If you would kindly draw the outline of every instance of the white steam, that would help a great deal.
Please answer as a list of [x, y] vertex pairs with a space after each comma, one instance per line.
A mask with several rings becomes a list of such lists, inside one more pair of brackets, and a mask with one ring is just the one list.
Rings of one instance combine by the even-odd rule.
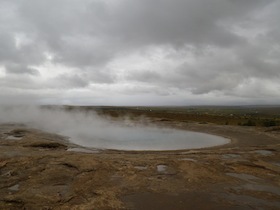
[[197, 148], [213, 146], [229, 142], [228, 140], [220, 137], [200, 133], [188, 132], [166, 128], [164, 129], [153, 126], [141, 126], [139, 122], [136, 127], [133, 121], [130, 121], [127, 117], [122, 123], [98, 116], [94, 111], [76, 111], [67, 111], [61, 108], [43, 108], [31, 106], [17, 106], [15, 107], [0, 107], [0, 123], [22, 123], [30, 127], [70, 137], [71, 142], [84, 146], [96, 148], [116, 149], [127, 150], [171, 150], [191, 148]]
[[[85, 146], [89, 146], [96, 145], [100, 148], [106, 148], [108, 142], [104, 141], [105, 138], [107, 140], [115, 138], [122, 132], [123, 127], [131, 126], [132, 122], [127, 119], [126, 117], [124, 123], [117, 123], [113, 121], [108, 118], [102, 118], [93, 111], [77, 111], [79, 110], [66, 111], [65, 109], [57, 107], [48, 108], [44, 107], [43, 108], [36, 106], [13, 106], [7, 107], [0, 107], [0, 123], [19, 123], [27, 125], [29, 127], [70, 137], [72, 142]], [[93, 145], [91, 140], [96, 141]]]

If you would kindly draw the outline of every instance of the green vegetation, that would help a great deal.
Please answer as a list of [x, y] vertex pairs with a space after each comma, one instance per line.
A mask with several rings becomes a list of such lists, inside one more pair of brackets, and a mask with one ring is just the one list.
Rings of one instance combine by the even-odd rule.
[[[176, 107], [124, 107], [102, 106], [63, 106], [63, 109], [70, 111], [82, 111], [89, 112], [94, 111], [101, 115], [105, 115], [116, 118], [126, 116], [132, 118], [144, 116], [144, 117], [155, 118], [161, 121], [168, 121], [173, 120], [183, 122], [197, 122], [203, 124], [208, 123], [212, 123], [222, 125], [256, 126], [269, 127], [280, 126], [280, 106], [198, 106]], [[55, 108], [49, 106], [46, 108]]]
[[277, 122], [274, 120], [265, 120], [263, 123], [264, 126], [267, 127], [277, 126]]
[[245, 123], [243, 123], [243, 126], [256, 126], [256, 123], [250, 119]]

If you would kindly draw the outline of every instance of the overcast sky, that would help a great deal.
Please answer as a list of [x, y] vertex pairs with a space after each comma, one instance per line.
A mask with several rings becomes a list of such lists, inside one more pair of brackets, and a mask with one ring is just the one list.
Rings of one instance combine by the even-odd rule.
[[280, 0], [275, 0], [0, 0], [0, 103], [70, 104], [83, 105], [165, 105], [244, 104], [280, 104]]

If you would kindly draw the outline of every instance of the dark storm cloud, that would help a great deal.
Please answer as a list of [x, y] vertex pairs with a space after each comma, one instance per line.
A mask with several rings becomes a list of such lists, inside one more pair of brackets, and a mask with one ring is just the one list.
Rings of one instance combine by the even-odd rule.
[[38, 89], [38, 96], [42, 90], [52, 89], [65, 90], [77, 88], [90, 92], [92, 87], [100, 88], [94, 92], [105, 91], [103, 95], [114, 92], [131, 95], [133, 91], [137, 93], [160, 95], [184, 95], [186, 91], [191, 95], [202, 95], [218, 92], [224, 96], [251, 97], [256, 87], [262, 87], [261, 95], [279, 96], [280, 70], [280, 38], [279, 15], [280, 2], [276, 0], [127, 0], [48, 0], [24, 0], [20, 1], [12, 0], [0, 0], [0, 86], [7, 88], [6, 96], [15, 88], [28, 89]]

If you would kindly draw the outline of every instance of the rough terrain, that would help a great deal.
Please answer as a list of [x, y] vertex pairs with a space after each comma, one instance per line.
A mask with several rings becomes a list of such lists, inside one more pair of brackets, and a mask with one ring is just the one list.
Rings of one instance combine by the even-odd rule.
[[212, 148], [193, 150], [167, 151], [158, 152], [146, 151], [139, 152], [129, 151], [99, 150], [79, 147], [66, 141], [64, 137], [29, 128], [19, 124], [0, 124], [0, 209], [115, 209], [280, 209], [280, 134], [279, 129], [271, 129], [259, 127], [247, 127], [237, 126], [193, 123], [159, 119], [153, 119], [152, 122], [159, 125], [214, 134], [230, 138], [232, 142], [226, 145]]

